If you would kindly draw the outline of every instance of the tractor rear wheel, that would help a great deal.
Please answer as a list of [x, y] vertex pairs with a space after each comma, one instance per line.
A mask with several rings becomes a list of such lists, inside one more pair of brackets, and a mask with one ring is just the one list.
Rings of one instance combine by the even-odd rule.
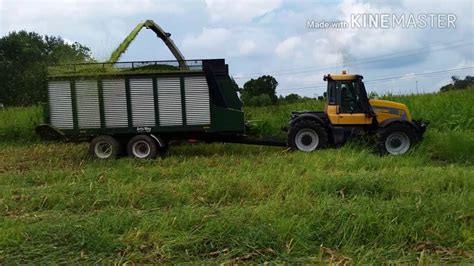
[[384, 155], [386, 154], [397, 155], [401, 155], [407, 153], [412, 146], [416, 143], [417, 139], [417, 135], [415, 129], [411, 126], [407, 124], [401, 123], [395, 123], [383, 128], [378, 129], [377, 134], [377, 141], [376, 146], [380, 154]]
[[111, 136], [105, 135], [101, 135], [94, 138], [90, 143], [89, 149], [90, 153], [94, 155], [100, 159], [115, 159], [119, 157], [122, 149], [122, 146], [118, 140]]
[[327, 147], [328, 143], [328, 134], [326, 129], [319, 123], [313, 120], [302, 120], [295, 123], [290, 129], [288, 134], [288, 138], [287, 142], [289, 147], [294, 150], [299, 150], [307, 152], [313, 151], [317, 149], [322, 149]]

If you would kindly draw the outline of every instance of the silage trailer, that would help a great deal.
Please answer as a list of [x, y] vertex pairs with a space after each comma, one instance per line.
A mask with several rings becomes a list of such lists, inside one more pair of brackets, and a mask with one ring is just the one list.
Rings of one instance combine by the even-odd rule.
[[285, 146], [285, 141], [252, 138], [245, 134], [246, 126], [242, 105], [230, 76], [228, 66], [223, 59], [186, 60], [170, 38], [170, 34], [165, 32], [151, 20], [138, 25], [129, 37], [119, 47], [123, 52], [142, 27], [150, 28], [162, 39], [176, 58], [172, 61], [150, 61], [116, 62], [121, 55], [114, 52], [110, 61], [103, 63], [84, 63], [52, 66], [48, 67], [48, 102], [44, 107], [44, 123], [36, 127], [36, 132], [45, 139], [90, 140], [90, 151], [100, 159], [115, 158], [125, 151], [131, 156], [142, 158], [153, 158], [167, 150], [169, 141], [195, 139], [209, 142], [213, 141], [281, 146]]

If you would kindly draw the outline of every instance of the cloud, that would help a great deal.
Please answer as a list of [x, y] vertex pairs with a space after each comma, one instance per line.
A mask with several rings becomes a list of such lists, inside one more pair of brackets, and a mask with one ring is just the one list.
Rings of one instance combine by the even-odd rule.
[[221, 21], [229, 21], [248, 22], [255, 18], [263, 15], [274, 10], [280, 6], [283, 0], [263, 0], [259, 1], [249, 0], [235, 0], [231, 1], [225, 0], [206, 0], [206, 4], [208, 12], [212, 21], [216, 22]]
[[230, 57], [235, 58], [252, 56], [253, 57], [263, 57], [267, 54], [270, 53], [275, 42], [272, 34], [263, 30], [249, 27], [250, 28], [225, 28], [221, 27], [217, 28], [207, 28], [207, 27], [197, 34], [187, 35], [182, 42], [183, 51], [190, 57], [202, 58], [203, 57]]
[[257, 51], [257, 46], [255, 42], [256, 41], [250, 40], [245, 40], [240, 43], [239, 51], [241, 55], [248, 55]]
[[8, 17], [11, 19], [17, 18], [19, 20], [26, 18], [29, 20], [34, 20], [42, 18], [55, 19], [62, 19], [69, 18], [80, 19], [90, 17], [125, 16], [129, 16], [138, 14], [157, 13], [182, 13], [184, 8], [175, 2], [160, 0], [156, 1], [148, 0], [136, 0], [132, 1], [122, 0], [103, 0], [99, 1], [93, 0], [48, 0], [36, 1], [14, 0], [2, 0], [3, 9], [8, 10]]
[[75, 43], [75, 42], [69, 39], [65, 38], [63, 38], [64, 42], [67, 44], [71, 45]]
[[219, 47], [226, 44], [231, 36], [231, 32], [227, 29], [223, 28], [205, 28], [197, 35], [191, 35], [186, 37], [183, 41], [183, 49], [205, 49], [207, 50]]
[[[403, 29], [392, 29], [388, 30], [376, 29], [361, 29], [348, 27], [341, 29], [331, 29], [309, 30], [298, 35], [290, 37], [280, 42], [275, 50], [275, 54], [281, 58], [299, 58], [306, 62], [309, 58], [314, 61], [311, 65], [321, 65], [336, 64], [349, 65], [356, 60], [384, 55], [396, 52], [405, 49], [407, 42], [411, 49], [422, 46], [421, 40], [416, 38], [418, 35]], [[332, 20], [343, 20], [350, 21], [352, 14], [370, 14], [390, 13], [395, 11], [394, 7], [387, 5], [376, 5], [366, 2], [355, 0], [345, 0], [338, 4], [336, 9], [332, 15]], [[319, 17], [319, 19], [330, 20], [330, 18]], [[412, 57], [415, 59], [419, 60], [419, 57]]]
[[279, 43], [275, 49], [275, 53], [279, 56], [283, 58], [293, 57], [296, 56], [300, 56], [300, 50], [296, 48], [301, 48], [302, 44], [302, 40], [301, 37], [297, 36], [292, 36], [294, 37], [290, 37]]
[[[439, 44], [466, 38], [466, 42], [473, 41], [474, 29], [474, 21], [469, 19], [472, 15], [474, 2], [468, 1], [457, 1], [452, 4], [447, 1], [434, 5], [427, 5], [423, 2], [405, 0], [396, 2], [385, 3], [377, 1], [357, 0], [344, 0], [333, 6], [329, 6], [326, 14], [317, 13], [309, 8], [286, 12], [288, 18], [291, 14], [291, 22], [296, 21], [301, 24], [309, 19], [330, 21], [343, 19], [350, 21], [351, 14], [358, 13], [369, 13], [373, 14], [390, 13], [401, 14], [438, 12], [442, 13], [451, 12], [457, 14], [459, 24], [456, 30], [424, 29], [406, 29], [398, 28], [385, 30], [381, 29], [363, 29], [351, 28], [290, 31], [281, 38], [273, 50], [275, 57], [273, 65], [281, 66], [267, 71], [275, 76], [280, 83], [280, 89], [318, 85], [322, 76], [321, 69], [324, 73], [337, 72], [343, 69], [347, 69], [352, 73], [360, 73], [371, 79], [408, 74], [405, 78], [390, 82], [370, 84], [370, 87], [375, 87], [380, 91], [395, 90], [401, 92], [408, 92], [414, 88], [413, 73], [418, 73], [428, 69], [436, 70], [454, 68], [457, 63], [464, 60], [470, 62], [474, 56], [474, 52], [471, 45], [450, 49]], [[441, 77], [416, 77], [416, 79], [428, 90], [437, 90], [436, 84]], [[318, 87], [295, 91], [309, 96], [311, 91], [318, 91]], [[407, 51], [418, 51], [426, 51], [422, 53], [412, 53], [407, 56]], [[297, 24], [291, 24], [294, 29], [304, 27]], [[280, 16], [286, 13], [276, 12], [272, 16]], [[269, 20], [270, 16], [266, 16], [264, 20]], [[285, 89], [282, 93], [291, 93]], [[437, 49], [430, 48], [437, 45]]]

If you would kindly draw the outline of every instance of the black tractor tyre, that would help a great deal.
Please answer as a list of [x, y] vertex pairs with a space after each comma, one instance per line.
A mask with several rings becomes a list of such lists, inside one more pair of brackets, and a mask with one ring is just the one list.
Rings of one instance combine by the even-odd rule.
[[394, 123], [384, 127], [378, 129], [376, 133], [376, 148], [380, 155], [385, 155], [389, 154], [394, 155], [400, 155], [404, 154], [410, 150], [418, 141], [418, 135], [415, 129], [411, 125], [404, 123]]
[[151, 137], [147, 135], [137, 135], [130, 139], [127, 146], [127, 152], [129, 156], [141, 159], [155, 159], [158, 154], [158, 145], [155, 140]]
[[111, 136], [105, 135], [101, 135], [92, 139], [89, 146], [89, 152], [96, 157], [100, 159], [115, 159], [119, 157], [122, 152], [122, 146], [119, 141], [115, 138]]
[[322, 125], [316, 121], [312, 120], [305, 119], [295, 122], [293, 126], [289, 129], [287, 143], [288, 147], [293, 150], [300, 150], [308, 152], [318, 149], [325, 149], [328, 145], [328, 133], [326, 128]]

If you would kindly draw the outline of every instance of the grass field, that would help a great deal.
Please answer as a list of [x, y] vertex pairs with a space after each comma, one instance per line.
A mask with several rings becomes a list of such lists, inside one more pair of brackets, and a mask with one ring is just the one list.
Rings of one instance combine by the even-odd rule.
[[[364, 143], [352, 142], [340, 149], [330, 149], [312, 153], [286, 152], [280, 148], [223, 144], [171, 146], [170, 155], [163, 159], [143, 161], [126, 158], [113, 161], [99, 161], [87, 156], [87, 144], [43, 143], [33, 135], [33, 126], [41, 120], [40, 107], [5, 109], [0, 114], [0, 263], [108, 263], [204, 262], [230, 263], [249, 262], [350, 263], [474, 263], [474, 88], [464, 91], [436, 94], [392, 97], [407, 104], [414, 115], [431, 121], [426, 137], [420, 145], [407, 155], [378, 157]], [[246, 112], [256, 126], [255, 135], [277, 135], [292, 110], [321, 109], [323, 104], [314, 100], [296, 104], [262, 108], [249, 108]]]

